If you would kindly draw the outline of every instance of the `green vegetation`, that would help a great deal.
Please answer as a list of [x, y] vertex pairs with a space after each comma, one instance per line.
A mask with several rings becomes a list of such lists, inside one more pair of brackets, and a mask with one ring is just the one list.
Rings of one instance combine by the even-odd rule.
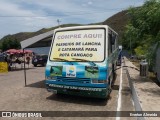
[[130, 20], [126, 27], [126, 32], [125, 30], [123, 41], [122, 43], [124, 48], [129, 49], [132, 54], [136, 54], [137, 56], [141, 56], [143, 55], [147, 57], [149, 57], [150, 60], [152, 56], [153, 57], [151, 50], [155, 44], [159, 41], [160, 41], [160, 0], [147, 0], [142, 7], [134, 8], [130, 8], [128, 14], [130, 18]]
[[9, 49], [20, 49], [21, 47], [20, 43], [16, 38], [8, 37], [10, 36], [4, 38], [4, 39], [0, 44], [0, 49], [2, 49], [2, 51], [5, 51]]

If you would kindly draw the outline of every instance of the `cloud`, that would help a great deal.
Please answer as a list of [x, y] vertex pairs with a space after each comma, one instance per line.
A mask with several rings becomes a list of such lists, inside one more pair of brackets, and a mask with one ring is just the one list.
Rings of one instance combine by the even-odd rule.
[[87, 0], [55, 0], [42, 0], [0, 0], [0, 38], [4, 36], [4, 35], [18, 33], [16, 32], [36, 31], [43, 28], [52, 27], [57, 25], [57, 19], [61, 20], [61, 24], [72, 23], [88, 24], [89, 23], [100, 22], [106, 20], [106, 19], [119, 11], [120, 11], [127, 8], [131, 5], [140, 5], [142, 4], [144, 0], [136, 0], [132, 1], [124, 0]]
[[89, 0], [88, 5], [92, 5], [93, 4], [91, 0], [90, 2]]
[[2, 36], [9, 34], [13, 34], [19, 32], [35, 31], [42, 28], [47, 27], [51, 27], [56, 25], [57, 24], [56, 20], [51, 19], [53, 18], [47, 17], [46, 17], [44, 12], [41, 10], [36, 10], [24, 9], [22, 5], [21, 7], [21, 4], [11, 3], [13, 2], [3, 1], [4, 0], [0, 1], [0, 17], [1, 15], [0, 24], [0, 35], [1, 35], [0, 37], [4, 37]]

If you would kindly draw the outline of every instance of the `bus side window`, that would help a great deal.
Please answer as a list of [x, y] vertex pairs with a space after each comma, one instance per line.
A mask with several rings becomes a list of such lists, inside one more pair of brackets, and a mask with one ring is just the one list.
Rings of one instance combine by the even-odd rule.
[[112, 52], [112, 43], [111, 42], [112, 34], [109, 33], [108, 36], [108, 54], [109, 56]]
[[109, 55], [115, 50], [116, 46], [116, 35], [112, 34], [114, 33], [109, 33], [108, 36], [108, 50], [109, 54], [108, 52]]
[[115, 34], [115, 50], [118, 46], [117, 41], [117, 36]]
[[111, 38], [112, 36], [111, 40], [112, 50], [112, 52], [115, 50], [116, 46], [116, 35], [112, 33], [112, 34]]

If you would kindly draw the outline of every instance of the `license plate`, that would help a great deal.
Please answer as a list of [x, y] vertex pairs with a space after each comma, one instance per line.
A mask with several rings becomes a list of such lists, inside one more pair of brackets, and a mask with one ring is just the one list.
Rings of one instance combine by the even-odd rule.
[[49, 89], [47, 90], [50, 92], [54, 92], [52, 93], [57, 94], [57, 90]]
[[57, 90], [53, 90], [51, 91], [55, 94], [57, 94]]

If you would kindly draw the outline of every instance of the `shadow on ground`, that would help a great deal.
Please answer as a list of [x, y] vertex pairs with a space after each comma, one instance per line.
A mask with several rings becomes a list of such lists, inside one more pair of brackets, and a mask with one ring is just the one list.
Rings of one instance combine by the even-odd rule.
[[41, 88], [45, 88], [45, 80], [43, 80], [41, 81], [27, 85], [26, 87], [30, 87]]
[[159, 83], [158, 78], [152, 78], [150, 79], [154, 82], [160, 87], [160, 81]]
[[[159, 84], [156, 80], [152, 80], [146, 77], [147, 78], [144, 77], [136, 76], [136, 79], [133, 79], [131, 76], [131, 80], [132, 80], [136, 83], [144, 83], [148, 82], [149, 83], [153, 83], [154, 81], [155, 85], [156, 86], [157, 85], [158, 86], [159, 86]], [[141, 90], [147, 93], [152, 93], [152, 94], [160, 96], [159, 92], [160, 94], [160, 89], [157, 89], [156, 90], [157, 87], [154, 88], [156, 89], [143, 88], [140, 88]], [[156, 82], [157, 82], [158, 83], [156, 83]]]
[[64, 102], [69, 103], [81, 104], [85, 105], [98, 106], [106, 106], [108, 101], [110, 98], [110, 97], [107, 99], [101, 99], [88, 97], [76, 96], [71, 95], [59, 94], [52, 94], [52, 95], [46, 98], [46, 99], [51, 100]]
[[112, 85], [112, 90], [117, 90], [118, 92], [119, 88], [119, 85]]
[[132, 80], [137, 83], [142, 83], [149, 82], [153, 83], [153, 81], [148, 78], [142, 77], [141, 78], [138, 74], [137, 76], [133, 76], [132, 78], [132, 76], [130, 77], [131, 79]]
[[160, 97], [160, 89], [155, 89], [143, 88], [139, 88], [146, 93], [148, 93], [149, 96], [151, 92], [151, 95], [155, 95]]
[[156, 79], [152, 79], [145, 77], [136, 76], [136, 78], [132, 77], [131, 76], [131, 80], [132, 80], [137, 83], [144, 83], [148, 82], [149, 83], [153, 83], [153, 82], [158, 86], [160, 87], [160, 82], [155, 78]]
[[[16, 68], [9, 70], [9, 72], [22, 71], [24, 71], [24, 68]], [[26, 70], [35, 69], [34, 67], [30, 68], [25, 68]]]
[[117, 75], [116, 72], [112, 82], [112, 90], [119, 90], [119, 85], [115, 85], [116, 77], [117, 79]]
[[[59, 94], [53, 94], [46, 98], [46, 99], [55, 101], [59, 101], [68, 103], [83, 104], [94, 106], [105, 106], [107, 104], [108, 100], [112, 99], [111, 98], [110, 96], [106, 99], [102, 99], [87, 97], [75, 96], [71, 95]], [[27, 85], [26, 87], [42, 88], [45, 88], [45, 80], [43, 80], [41, 81]]]
[[[112, 99], [110, 95], [107, 99], [92, 98], [90, 97], [74, 96], [73, 95], [57, 94], [53, 94], [49, 96], [46, 99], [54, 101], [59, 101], [67, 103], [72, 103], [85, 105], [98, 106], [106, 106], [108, 102], [108, 101]], [[27, 85], [27, 87], [41, 88], [45, 88], [45, 80], [44, 80], [30, 84]], [[115, 90], [119, 90], [119, 85], [114, 85], [115, 81], [115, 79], [113, 81], [113, 86], [112, 86], [113, 88], [111, 89]], [[117, 76], [116, 74], [115, 78], [117, 77]]]

